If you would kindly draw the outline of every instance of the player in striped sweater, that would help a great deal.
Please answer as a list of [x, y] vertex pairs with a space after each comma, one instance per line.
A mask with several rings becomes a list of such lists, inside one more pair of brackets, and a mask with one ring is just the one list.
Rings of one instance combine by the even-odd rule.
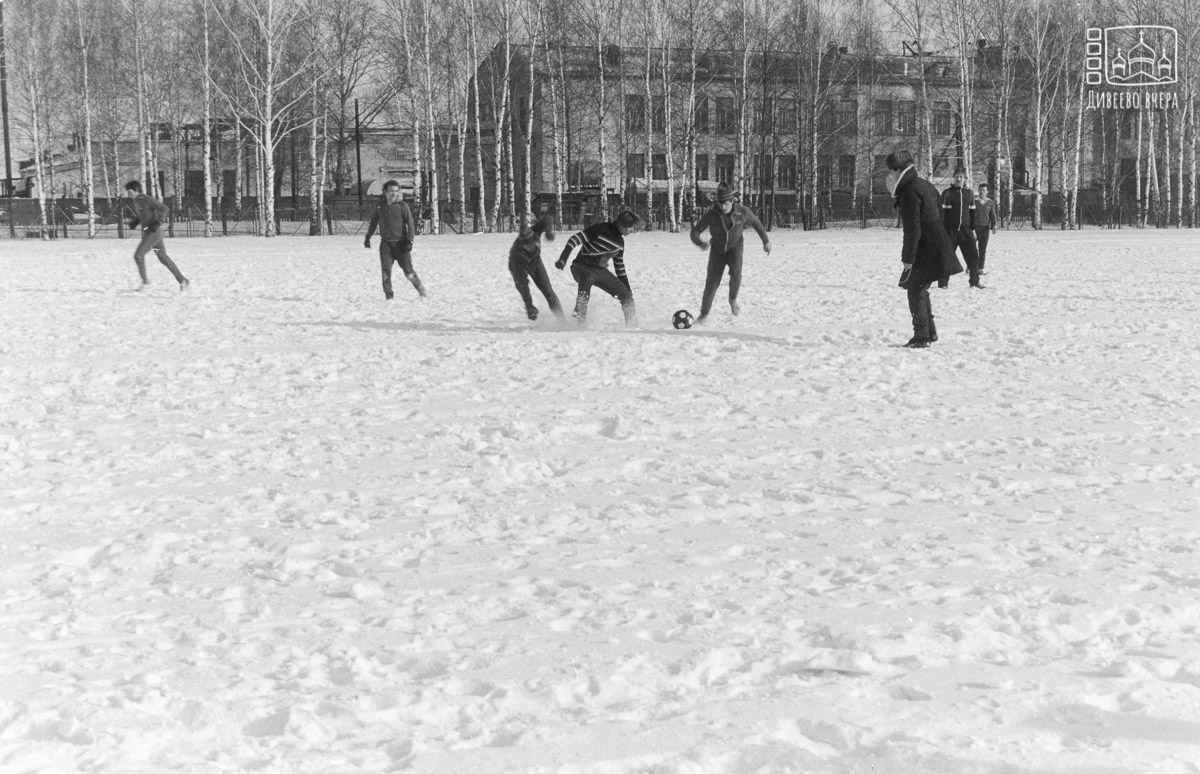
[[[620, 213], [610, 222], [597, 223], [573, 235], [568, 241], [555, 265], [560, 270], [564, 269], [573, 251], [578, 247], [579, 252], [571, 266], [571, 273], [579, 285], [574, 313], [579, 326], [585, 325], [591, 288], [598, 287], [620, 301], [627, 326], [635, 326], [637, 322], [633, 295], [624, 264], [624, 237], [642, 222], [636, 214], [627, 210]], [[609, 271], [608, 264], [611, 259], [614, 271]]]

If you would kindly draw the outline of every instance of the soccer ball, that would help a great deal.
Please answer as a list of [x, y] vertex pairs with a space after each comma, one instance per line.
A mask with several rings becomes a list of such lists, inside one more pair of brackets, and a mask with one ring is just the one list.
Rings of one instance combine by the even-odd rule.
[[672, 324], [675, 329], [687, 329], [692, 327], [694, 319], [690, 312], [681, 309], [675, 312], [672, 318]]

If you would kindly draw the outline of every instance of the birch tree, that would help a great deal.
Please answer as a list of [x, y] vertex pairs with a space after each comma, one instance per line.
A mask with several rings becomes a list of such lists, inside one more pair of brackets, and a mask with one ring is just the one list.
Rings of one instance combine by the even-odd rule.
[[93, 239], [96, 235], [96, 222], [94, 174], [90, 63], [93, 53], [93, 42], [96, 30], [90, 16], [85, 18], [83, 0], [73, 0], [71, 21], [74, 29], [73, 39], [79, 58], [79, 82], [81, 86], [83, 125], [82, 162], [82, 182], [83, 198], [86, 204], [88, 237]]
[[53, 141], [51, 129], [53, 107], [58, 103], [53, 65], [54, 59], [48, 53], [53, 50], [58, 9], [57, 0], [47, 0], [40, 4], [36, 12], [29, 6], [22, 7], [14, 20], [15, 42], [13, 60], [20, 63], [14, 72], [15, 78], [13, 121], [18, 130], [23, 130], [33, 152], [35, 185], [37, 190], [40, 238], [46, 240], [52, 237], [48, 196], [52, 194], [51, 168], [46, 165], [51, 159], [50, 149]]
[[[301, 33], [307, 8], [298, 0], [241, 0], [236, 4], [237, 14], [219, 5], [216, 0], [209, 0], [215, 16], [226, 29], [233, 48], [231, 54], [239, 73], [239, 86], [244, 87], [249, 98], [244, 106], [251, 123], [253, 141], [261, 157], [261, 194], [260, 220], [265, 237], [276, 236], [274, 190], [276, 149], [287, 135], [287, 128], [305, 102], [306, 91], [293, 88], [309, 75], [312, 51], [303, 52], [298, 59], [290, 56], [303, 39]], [[237, 113], [238, 95], [225, 83], [213, 82], [214, 89], [223, 96], [232, 110]]]
[[[589, 16], [594, 36], [595, 56], [597, 67], [597, 81], [595, 95], [595, 106], [597, 122], [597, 147], [599, 160], [600, 190], [600, 201], [597, 216], [603, 220], [608, 214], [608, 149], [606, 128], [608, 123], [609, 103], [607, 91], [608, 69], [606, 58], [609, 37], [615, 16], [619, 19], [621, 9], [619, 5], [611, 0], [591, 0]], [[615, 66], [620, 71], [621, 65], [619, 59]]]
[[670, 15], [667, 10], [665, 3], [656, 2], [656, 25], [660, 32], [662, 41], [660, 66], [663, 107], [663, 146], [666, 164], [666, 206], [669, 230], [673, 233], [678, 232], [679, 228], [675, 203], [675, 155], [673, 143], [673, 99], [672, 92], [674, 64], [672, 58], [672, 44], [673, 32]]
[[348, 156], [355, 120], [353, 109], [355, 98], [359, 99], [360, 121], [370, 124], [392, 104], [396, 95], [395, 79], [386, 76], [389, 60], [387, 52], [392, 42], [380, 31], [383, 26], [381, 16], [371, 0], [338, 0], [338, 2], [314, 2], [310, 10], [315, 17], [318, 40], [316, 49], [323, 117], [328, 110], [334, 153], [332, 173], [334, 192], [341, 193], [346, 190], [352, 177]]
[[681, 45], [687, 52], [687, 75], [683, 133], [684, 157], [684, 169], [682, 186], [685, 193], [680, 198], [681, 208], [690, 205], [690, 211], [695, 211], [699, 203], [694, 201], [696, 188], [697, 146], [697, 114], [701, 90], [706, 88], [713, 82], [711, 70], [707, 71], [702, 81], [699, 71], [698, 53], [712, 47], [714, 5], [706, 0], [678, 0], [673, 7], [677, 11], [676, 29], [682, 30]]
[[203, 106], [202, 129], [203, 147], [204, 229], [204, 237], [211, 238], [213, 234], [213, 200], [215, 195], [212, 169], [213, 143], [212, 88], [211, 79], [212, 67], [210, 39], [211, 35], [210, 13], [207, 0], [201, 0], [202, 56], [202, 65], [203, 75], [202, 82]]
[[891, 9], [900, 31], [906, 38], [916, 62], [918, 85], [918, 131], [921, 138], [918, 149], [914, 156], [919, 159], [924, 158], [926, 165], [926, 176], [932, 176], [936, 170], [935, 148], [932, 137], [932, 122], [930, 118], [930, 99], [927, 64], [929, 47], [932, 35], [933, 0], [885, 0], [886, 5]]
[[[565, 187], [565, 174], [562, 126], [560, 119], [562, 111], [562, 92], [565, 88], [565, 78], [562, 74], [563, 60], [561, 36], [552, 36], [550, 29], [550, 16], [546, 13], [544, 5], [539, 3], [539, 21], [543, 31], [543, 54], [547, 77], [546, 83], [550, 94], [550, 109], [554, 189], [555, 193], [555, 211], [556, 219], [562, 219], [562, 204]], [[552, 49], [555, 53], [557, 61], [551, 55]]]
[[[481, 94], [479, 86], [479, 75], [476, 71], [470, 78], [473, 128], [475, 140], [475, 165], [478, 194], [474, 211], [476, 222], [489, 232], [493, 229], [485, 216], [486, 189], [482, 148], [483, 144], [481, 110]], [[475, 0], [468, 0], [468, 36], [472, 62], [480, 62], [477, 17], [475, 11]]]

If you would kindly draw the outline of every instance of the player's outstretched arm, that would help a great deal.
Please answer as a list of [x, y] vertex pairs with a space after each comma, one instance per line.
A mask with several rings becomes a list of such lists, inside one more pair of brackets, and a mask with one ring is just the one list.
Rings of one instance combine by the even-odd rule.
[[576, 247], [582, 243], [584, 236], [583, 232], [578, 232], [569, 239], [555, 264], [556, 268], [560, 270], [564, 269], [572, 253]]

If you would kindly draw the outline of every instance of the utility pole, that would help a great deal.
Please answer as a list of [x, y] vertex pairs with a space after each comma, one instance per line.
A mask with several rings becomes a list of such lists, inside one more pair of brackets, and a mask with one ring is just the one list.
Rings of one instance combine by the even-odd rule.
[[13, 211], [13, 191], [9, 119], [9, 113], [7, 89], [7, 74], [5, 46], [4, 1], [0, 0], [0, 109], [3, 119], [3, 137], [5, 161], [5, 176], [4, 185], [10, 236], [15, 238], [15, 219]]

